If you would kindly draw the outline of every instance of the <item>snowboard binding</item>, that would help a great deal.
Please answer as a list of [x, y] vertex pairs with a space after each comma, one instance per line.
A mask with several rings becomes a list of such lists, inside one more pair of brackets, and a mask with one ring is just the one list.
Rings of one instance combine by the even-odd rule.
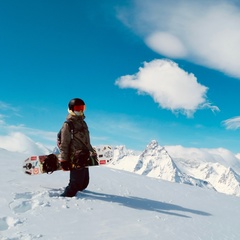
[[49, 154], [45, 159], [43, 163], [43, 172], [46, 172], [47, 174], [51, 174], [55, 171], [59, 169], [59, 167], [60, 167], [58, 158], [53, 154]]

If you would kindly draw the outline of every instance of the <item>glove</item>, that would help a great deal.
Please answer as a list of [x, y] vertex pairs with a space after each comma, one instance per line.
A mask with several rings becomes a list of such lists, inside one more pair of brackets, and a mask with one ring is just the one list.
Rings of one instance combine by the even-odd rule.
[[63, 161], [65, 160], [61, 161], [61, 166], [63, 170], [63, 171], [67, 171], [71, 170], [71, 163], [68, 161]]
[[93, 151], [90, 151], [90, 156], [93, 157], [97, 157], [97, 153], [93, 148]]

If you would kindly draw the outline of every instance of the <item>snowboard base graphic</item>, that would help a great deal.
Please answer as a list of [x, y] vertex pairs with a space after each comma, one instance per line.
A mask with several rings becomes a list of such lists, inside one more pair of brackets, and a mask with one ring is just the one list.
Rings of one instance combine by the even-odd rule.
[[[24, 159], [23, 166], [23, 170], [25, 174], [32, 175], [37, 175], [47, 173], [51, 173], [55, 171], [62, 170], [60, 163], [58, 159], [59, 154], [50, 154], [48, 155], [41, 155], [39, 156], [35, 155], [31, 156], [25, 160]], [[97, 158], [92, 157], [90, 156], [87, 162], [81, 167], [88, 167], [101, 165], [105, 165], [109, 163], [113, 160], [113, 149], [111, 146], [107, 145], [102, 145], [104, 146], [98, 146], [94, 147], [95, 150], [97, 154]]]

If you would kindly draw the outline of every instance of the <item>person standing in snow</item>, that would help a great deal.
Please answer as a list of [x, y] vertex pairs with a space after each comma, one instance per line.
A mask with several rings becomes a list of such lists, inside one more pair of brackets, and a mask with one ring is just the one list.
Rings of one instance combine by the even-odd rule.
[[86, 107], [84, 101], [78, 98], [74, 98], [69, 102], [68, 106], [68, 110], [67, 121], [65, 121], [59, 133], [61, 141], [59, 144], [60, 154], [60, 160], [62, 168], [66, 171], [70, 170], [70, 178], [69, 183], [64, 192], [59, 196], [66, 197], [72, 197], [76, 195], [78, 191], [82, 191], [88, 187], [89, 181], [89, 169], [86, 167], [78, 167], [77, 161], [82, 161], [82, 158], [89, 158], [89, 151], [94, 152], [93, 148], [90, 143], [90, 139], [88, 127], [85, 121], [84, 111]]

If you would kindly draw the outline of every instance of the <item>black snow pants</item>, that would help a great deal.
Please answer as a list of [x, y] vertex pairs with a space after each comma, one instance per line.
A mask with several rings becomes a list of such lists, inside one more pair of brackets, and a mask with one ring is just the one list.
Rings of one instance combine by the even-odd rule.
[[72, 197], [76, 195], [78, 191], [82, 191], [87, 188], [87, 187], [89, 183], [89, 169], [87, 168], [83, 168], [79, 169], [74, 169], [70, 170], [70, 180], [68, 185], [65, 189], [64, 193], [60, 196], [67, 197]]

